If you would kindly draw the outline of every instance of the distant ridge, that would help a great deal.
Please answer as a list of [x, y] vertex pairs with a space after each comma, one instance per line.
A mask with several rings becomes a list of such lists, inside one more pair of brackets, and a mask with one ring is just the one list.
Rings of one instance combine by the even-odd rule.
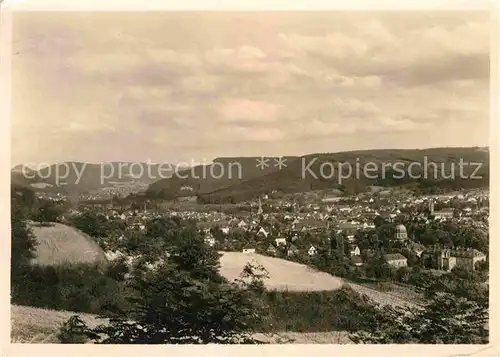
[[[265, 157], [266, 163], [259, 166], [260, 157], [215, 157], [211, 163], [197, 165], [189, 168], [166, 164], [153, 164], [129, 162], [109, 162], [104, 166], [105, 176], [101, 179], [101, 164], [78, 162], [67, 162], [51, 165], [37, 171], [29, 168], [23, 173], [23, 165], [15, 165], [11, 171], [11, 180], [13, 185], [29, 187], [37, 191], [71, 193], [80, 193], [92, 191], [118, 183], [137, 182], [148, 185], [147, 196], [151, 198], [171, 199], [176, 197], [197, 195], [205, 202], [229, 202], [242, 200], [275, 190], [285, 192], [304, 192], [316, 189], [347, 187], [355, 191], [372, 184], [388, 186], [415, 182], [420, 185], [450, 185], [450, 183], [420, 180], [394, 180], [390, 178], [374, 180], [368, 178], [363, 175], [357, 179], [348, 179], [338, 185], [337, 176], [327, 179], [302, 178], [303, 160], [309, 161], [315, 159], [310, 169], [317, 173], [324, 163], [339, 163], [343, 162], [351, 164], [373, 162], [377, 164], [402, 162], [407, 166], [412, 162], [423, 162], [424, 157], [433, 162], [447, 164], [458, 164], [460, 157], [466, 162], [475, 162], [482, 163], [481, 173], [485, 179], [473, 182], [455, 181], [458, 188], [464, 185], [483, 187], [489, 185], [489, 147], [445, 147], [443, 148], [409, 149], [380, 149], [347, 151], [335, 153], [318, 153], [299, 156]], [[61, 175], [65, 175], [65, 167], [70, 167], [69, 176], [57, 182], [55, 173], [58, 166]], [[132, 178], [129, 173], [139, 174], [141, 166], [144, 174]], [[284, 166], [278, 167], [278, 159], [283, 160]], [[78, 182], [78, 172], [84, 172]]]
[[[11, 171], [11, 180], [13, 184], [30, 187], [39, 190], [69, 193], [70, 192], [78, 193], [91, 191], [106, 187], [117, 182], [128, 182], [132, 181], [150, 184], [156, 180], [170, 176], [175, 166], [170, 167], [168, 164], [155, 164], [128, 162], [112, 162], [100, 164], [70, 161], [54, 164], [37, 170], [27, 169], [23, 172], [23, 165], [17, 165]], [[41, 189], [35, 185], [41, 183], [48, 184], [52, 186]]]
[[[300, 157], [292, 156], [286, 157], [285, 166], [279, 169], [271, 164], [276, 158], [269, 158], [270, 166], [263, 169], [256, 168], [257, 157], [241, 158], [219, 158], [215, 160], [226, 162], [239, 159], [243, 168], [243, 175], [235, 180], [235, 170], [226, 172], [221, 178], [202, 177], [202, 166], [196, 167], [181, 177], [175, 174], [172, 178], [160, 180], [150, 185], [147, 194], [151, 197], [170, 199], [188, 194], [199, 196], [202, 201], [208, 203], [236, 202], [274, 191], [289, 192], [305, 192], [318, 189], [341, 188], [350, 192], [364, 191], [368, 185], [395, 186], [413, 183], [423, 187], [434, 185], [454, 189], [465, 187], [484, 187], [489, 185], [489, 148], [452, 147], [452, 148], [359, 150], [334, 153], [323, 153], [311, 154]], [[326, 167], [330, 164], [338, 165], [342, 163], [349, 163], [354, 169], [358, 163], [361, 168], [368, 163], [374, 163], [379, 168], [389, 164], [400, 163], [402, 169], [406, 171], [411, 163], [419, 163], [424, 166], [425, 161], [443, 165], [449, 171], [453, 166], [456, 172], [461, 158], [464, 163], [481, 163], [481, 169], [474, 174], [483, 176], [480, 180], [465, 180], [458, 178], [454, 180], [436, 180], [427, 178], [413, 179], [407, 176], [400, 179], [395, 178], [396, 171], [388, 168], [384, 177], [380, 172], [378, 178], [370, 178], [361, 171], [359, 176], [343, 179], [340, 184], [338, 171], [330, 177], [321, 174], [321, 166]], [[464, 168], [464, 174], [471, 175], [476, 168], [470, 166]], [[304, 167], [308, 167], [317, 177], [307, 174], [303, 176]], [[188, 185], [191, 189], [186, 192], [181, 189]]]
[[[199, 194], [206, 194], [220, 189], [227, 188], [250, 179], [260, 177], [278, 170], [276, 163], [279, 157], [264, 157], [267, 161], [265, 165], [258, 165], [262, 157], [218, 157], [209, 165], [200, 165], [177, 173], [170, 178], [157, 181], [149, 186], [148, 191], [148, 195], [156, 197], [169, 198], [188, 195]], [[281, 157], [288, 162], [293, 162], [299, 158], [295, 156]]]

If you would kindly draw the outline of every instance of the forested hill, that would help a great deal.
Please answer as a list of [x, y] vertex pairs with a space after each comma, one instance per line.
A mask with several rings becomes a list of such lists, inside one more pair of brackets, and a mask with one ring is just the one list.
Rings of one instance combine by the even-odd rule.
[[[213, 161], [225, 163], [226, 172], [215, 171], [216, 175], [211, 175], [209, 166], [198, 166], [182, 175], [175, 175], [171, 178], [158, 181], [149, 186], [148, 193], [149, 197], [171, 198], [188, 195], [197, 195], [200, 201], [214, 203], [239, 201], [276, 190], [286, 193], [332, 188], [339, 188], [349, 193], [363, 192], [369, 185], [392, 186], [410, 185], [424, 190], [433, 189], [454, 190], [462, 188], [472, 188], [489, 186], [489, 152], [488, 148], [440, 148], [405, 150], [368, 150], [333, 153], [321, 153], [311, 154], [300, 157], [285, 157], [284, 164], [280, 169], [277, 158], [269, 157], [265, 167], [257, 167], [260, 158], [220, 158]], [[240, 162], [242, 175], [238, 178], [234, 162]], [[233, 163], [232, 170], [228, 170], [229, 163]], [[349, 176], [348, 167], [352, 168]], [[428, 169], [424, 171], [426, 164]]]

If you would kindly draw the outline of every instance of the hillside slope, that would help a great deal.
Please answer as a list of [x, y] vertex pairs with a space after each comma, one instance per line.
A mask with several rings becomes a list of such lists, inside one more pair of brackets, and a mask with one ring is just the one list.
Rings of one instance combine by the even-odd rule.
[[[106, 187], [116, 183], [133, 181], [148, 184], [160, 179], [169, 177], [175, 169], [174, 165], [163, 164], [163, 165], [156, 164], [125, 162], [114, 162], [98, 164], [81, 162], [64, 162], [42, 168], [38, 170], [25, 169], [24, 172], [22, 165], [18, 165], [11, 170], [11, 181], [16, 184], [24, 186], [29, 186], [41, 191], [70, 193], [74, 192], [78, 193], [91, 191]], [[42, 189], [32, 185], [42, 184], [42, 183], [51, 185]]]
[[249, 254], [238, 252], [223, 252], [219, 262], [221, 263], [220, 273], [230, 281], [232, 281], [237, 278], [247, 263], [253, 261], [264, 266], [269, 273], [269, 278], [264, 281], [266, 288], [273, 290], [306, 291], [312, 291], [335, 290], [341, 288], [343, 280], [323, 272], [315, 271], [308, 266], [277, 258], [256, 254]]
[[41, 265], [58, 265], [66, 262], [75, 263], [106, 263], [107, 261], [103, 251], [93, 239], [72, 227], [57, 223], [47, 227], [35, 225], [31, 227], [38, 243], [36, 250], [36, 254], [35, 263]]
[[[261, 158], [253, 157], [233, 157], [231, 158], [218, 158], [214, 159], [212, 164], [208, 165], [200, 165], [188, 170], [180, 171], [170, 178], [157, 181], [149, 186], [147, 195], [156, 197], [169, 198], [185, 195], [202, 194], [206, 194], [221, 189], [227, 188], [247, 180], [263, 176], [278, 171], [276, 164], [278, 158], [270, 157], [264, 158], [268, 160], [264, 166], [257, 166]], [[284, 157], [287, 162], [291, 162], [296, 161], [297, 157]], [[185, 191], [181, 190], [184, 187], [189, 187], [193, 190]]]
[[269, 278], [264, 281], [266, 288], [270, 290], [293, 291], [324, 291], [340, 289], [345, 284], [349, 285], [354, 291], [367, 296], [374, 302], [381, 305], [389, 305], [401, 307], [416, 307], [417, 303], [388, 292], [383, 292], [333, 276], [327, 273], [318, 271], [306, 265], [301, 264], [278, 258], [252, 253], [248, 254], [239, 252], [221, 252], [220, 265], [220, 273], [229, 280], [232, 281], [237, 278], [247, 263], [254, 262], [263, 266], [269, 272]]
[[11, 305], [11, 343], [59, 343], [56, 336], [59, 328], [73, 315], [78, 314], [87, 325], [92, 328], [96, 327], [101, 324], [106, 323], [106, 320], [97, 318], [95, 315], [65, 311], [58, 311], [49, 309], [45, 309], [28, 306]]
[[[213, 202], [222, 202], [246, 200], [261, 194], [276, 190], [284, 192], [306, 192], [311, 190], [328, 189], [341, 187], [349, 192], [362, 192], [369, 186], [398, 186], [412, 183], [421, 188], [433, 186], [443, 188], [452, 189], [486, 187], [489, 183], [489, 151], [482, 148], [436, 148], [419, 150], [374, 150], [346, 152], [331, 154], [311, 154], [287, 163], [286, 167], [263, 176], [248, 179], [232, 186], [217, 190], [205, 195], [203, 200]], [[470, 176], [473, 174], [481, 179], [464, 179], [460, 176]], [[464, 162], [462, 175], [460, 172], [460, 162]], [[370, 169], [365, 171], [364, 167], [375, 167], [376, 170]], [[436, 164], [437, 173], [430, 162]], [[448, 179], [454, 171], [454, 179]], [[428, 165], [428, 170], [420, 169]], [[481, 165], [476, 173], [477, 164]], [[351, 167], [350, 175], [347, 167]]]
[[[37, 308], [34, 307], [11, 305], [11, 343], [59, 343], [57, 336], [58, 328], [74, 314], [78, 314], [88, 326], [92, 328], [98, 325], [107, 323], [105, 319], [99, 319], [95, 315]], [[253, 338], [266, 343], [283, 343], [306, 344], [351, 344], [352, 342], [348, 337], [347, 333], [343, 331], [334, 331], [330, 332], [301, 333], [297, 332], [267, 333], [256, 333]]]

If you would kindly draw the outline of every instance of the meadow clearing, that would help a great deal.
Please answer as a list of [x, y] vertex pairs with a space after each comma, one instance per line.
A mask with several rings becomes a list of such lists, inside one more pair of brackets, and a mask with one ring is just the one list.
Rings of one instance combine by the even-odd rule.
[[35, 260], [36, 264], [44, 266], [61, 264], [66, 262], [73, 263], [105, 263], [107, 260], [103, 251], [96, 242], [85, 234], [70, 226], [56, 223], [50, 226], [41, 226], [34, 224], [30, 225], [36, 238], [39, 243], [36, 248], [36, 256]]
[[220, 272], [226, 278], [231, 281], [237, 278], [242, 271], [245, 265], [249, 262], [254, 262], [263, 266], [269, 272], [269, 278], [264, 281], [266, 288], [273, 290], [306, 291], [313, 291], [334, 290], [339, 288], [343, 285], [343, 280], [323, 272], [316, 271], [306, 265], [300, 264], [282, 259], [262, 255], [253, 253], [229, 252], [223, 252], [220, 261], [221, 265]]

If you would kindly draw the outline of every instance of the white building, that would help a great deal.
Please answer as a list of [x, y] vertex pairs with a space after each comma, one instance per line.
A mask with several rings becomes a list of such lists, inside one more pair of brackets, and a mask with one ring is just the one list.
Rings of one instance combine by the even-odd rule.
[[311, 256], [313, 256], [317, 254], [317, 249], [313, 246], [311, 244], [311, 246], [308, 251], [308, 255]]
[[276, 238], [275, 241], [275, 245], [279, 247], [280, 246], [286, 246], [287, 243], [286, 238]]

